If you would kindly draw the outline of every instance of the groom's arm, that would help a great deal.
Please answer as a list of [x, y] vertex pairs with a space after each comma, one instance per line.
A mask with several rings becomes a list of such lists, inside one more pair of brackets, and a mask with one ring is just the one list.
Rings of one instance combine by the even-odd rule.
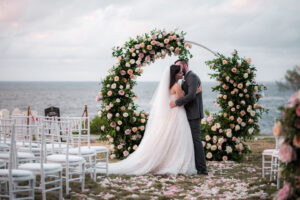
[[186, 79], [186, 83], [188, 87], [188, 92], [185, 96], [181, 98], [176, 100], [175, 103], [177, 106], [181, 106], [186, 104], [190, 102], [191, 101], [196, 98], [196, 93], [198, 85], [197, 77], [193, 74], [192, 75], [187, 81]]

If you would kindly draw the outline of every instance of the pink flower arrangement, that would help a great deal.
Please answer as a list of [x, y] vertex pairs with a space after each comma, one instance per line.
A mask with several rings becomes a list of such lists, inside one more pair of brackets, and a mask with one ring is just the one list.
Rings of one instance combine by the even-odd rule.
[[296, 109], [296, 114], [299, 118], [300, 116], [300, 104]]
[[282, 143], [279, 151], [279, 157], [282, 162], [288, 163], [296, 159], [296, 154], [291, 145], [287, 143]]
[[278, 192], [277, 197], [278, 200], [287, 200], [292, 192], [291, 189], [292, 191], [291, 186], [291, 184], [287, 182], [285, 182], [284, 185], [284, 187]]

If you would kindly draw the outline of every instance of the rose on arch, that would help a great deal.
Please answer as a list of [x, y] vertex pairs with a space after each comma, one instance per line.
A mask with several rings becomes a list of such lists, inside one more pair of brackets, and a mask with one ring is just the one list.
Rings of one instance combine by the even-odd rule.
[[168, 32], [164, 30], [152, 30], [151, 32], [140, 35], [135, 38], [131, 38], [121, 46], [114, 47], [112, 54], [116, 59], [116, 64], [108, 70], [108, 75], [101, 81], [101, 90], [95, 99], [101, 103], [100, 116], [101, 126], [100, 139], [104, 140], [108, 140], [107, 135], [111, 136], [109, 140], [113, 145], [112, 154], [114, 158], [120, 159], [124, 158], [137, 149], [144, 133], [149, 114], [143, 111], [137, 111], [138, 107], [134, 102], [138, 97], [132, 90], [136, 83], [137, 76], [141, 76], [143, 72], [142, 68], [153, 63], [159, 58], [164, 59], [167, 54], [169, 56], [174, 55], [184, 59], [189, 60], [192, 56], [188, 49], [192, 46], [185, 41], [185, 32], [176, 30]]

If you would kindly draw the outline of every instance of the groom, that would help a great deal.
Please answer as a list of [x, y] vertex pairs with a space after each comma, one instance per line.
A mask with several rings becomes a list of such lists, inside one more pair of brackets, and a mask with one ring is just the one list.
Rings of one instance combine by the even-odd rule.
[[187, 62], [183, 59], [180, 59], [175, 62], [175, 64], [181, 66], [184, 76], [182, 87], [183, 91], [185, 92], [185, 96], [175, 101], [171, 101], [170, 104], [171, 107], [180, 106], [184, 105], [186, 110], [187, 116], [191, 129], [194, 146], [195, 158], [196, 169], [198, 174], [208, 175], [206, 165], [204, 149], [202, 143], [200, 126], [201, 120], [204, 116], [203, 111], [202, 90], [199, 94], [196, 94], [197, 87], [201, 84], [200, 78], [195, 74], [189, 70]]

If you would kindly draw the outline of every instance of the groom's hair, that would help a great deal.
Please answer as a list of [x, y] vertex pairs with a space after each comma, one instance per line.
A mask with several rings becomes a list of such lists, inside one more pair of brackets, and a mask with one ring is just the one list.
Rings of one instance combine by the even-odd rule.
[[187, 60], [183, 59], [180, 59], [176, 60], [174, 64], [178, 63], [176, 62], [180, 62], [184, 65], [187, 65], [188, 67], [188, 63]]

